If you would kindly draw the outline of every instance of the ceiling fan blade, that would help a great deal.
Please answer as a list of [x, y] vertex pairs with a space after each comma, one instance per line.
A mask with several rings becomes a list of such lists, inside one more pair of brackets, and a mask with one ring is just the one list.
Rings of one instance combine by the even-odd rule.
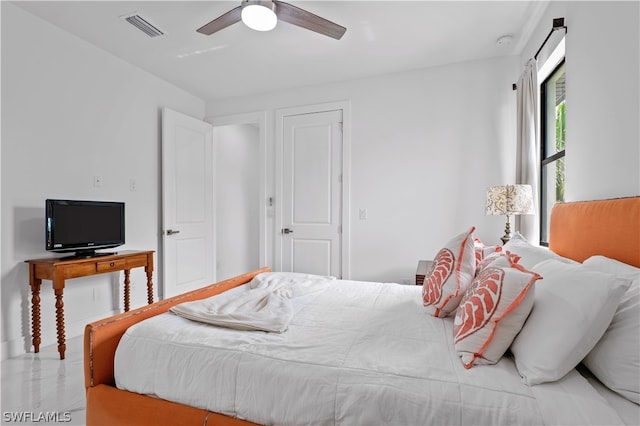
[[346, 28], [314, 14], [287, 3], [276, 0], [272, 0], [276, 5], [276, 14], [278, 19], [289, 23], [339, 40], [346, 32]]
[[241, 21], [241, 15], [242, 7], [238, 6], [196, 30], [198, 32], [205, 35], [210, 35], [223, 29], [231, 25]]

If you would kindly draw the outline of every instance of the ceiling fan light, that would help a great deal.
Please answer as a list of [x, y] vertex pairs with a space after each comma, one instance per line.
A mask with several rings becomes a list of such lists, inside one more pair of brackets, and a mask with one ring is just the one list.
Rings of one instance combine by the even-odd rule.
[[271, 1], [256, 1], [254, 2], [248, 1], [243, 6], [241, 14], [242, 21], [250, 28], [259, 31], [269, 31], [275, 28], [277, 21], [277, 17], [275, 13], [275, 4]]

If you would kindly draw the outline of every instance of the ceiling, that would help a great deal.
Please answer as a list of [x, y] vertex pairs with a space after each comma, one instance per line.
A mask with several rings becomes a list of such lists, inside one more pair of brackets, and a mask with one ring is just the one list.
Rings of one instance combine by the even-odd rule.
[[[346, 27], [347, 31], [341, 40], [336, 40], [281, 21], [272, 32], [258, 32], [238, 23], [210, 36], [199, 34], [194, 30], [239, 5], [240, 1], [49, 1], [15, 1], [21, 8], [205, 100], [215, 100], [340, 81], [483, 58], [519, 54], [548, 3], [536, 0], [496, 1], [322, 1], [288, 0], [288, 2]], [[120, 17], [136, 12], [166, 34], [152, 39]], [[503, 35], [513, 35], [512, 43], [500, 44], [496, 41]]]

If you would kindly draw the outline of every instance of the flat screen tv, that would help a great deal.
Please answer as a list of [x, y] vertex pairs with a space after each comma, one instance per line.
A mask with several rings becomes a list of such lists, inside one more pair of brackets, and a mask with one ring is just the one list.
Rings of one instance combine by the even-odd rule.
[[124, 202], [47, 199], [45, 203], [46, 250], [54, 252], [74, 252], [74, 257], [90, 257], [109, 253], [98, 253], [97, 250], [117, 247], [125, 243], [125, 206]]

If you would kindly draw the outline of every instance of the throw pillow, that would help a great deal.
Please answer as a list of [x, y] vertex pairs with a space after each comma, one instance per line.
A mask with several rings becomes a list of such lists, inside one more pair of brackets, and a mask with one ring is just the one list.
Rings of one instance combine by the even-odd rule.
[[483, 243], [479, 238], [474, 238], [474, 247], [476, 262], [476, 267], [478, 267], [480, 263], [484, 259], [489, 255], [498, 252], [502, 252], [502, 246], [498, 245], [492, 246], [488, 246]]
[[504, 254], [496, 257], [493, 261], [480, 270], [458, 306], [454, 322], [454, 340], [456, 352], [460, 355], [465, 368], [470, 368], [475, 364], [494, 364], [499, 361], [510, 345], [524, 323], [532, 308], [534, 299], [533, 283], [540, 278], [538, 274], [528, 271], [513, 261], [511, 256]]
[[438, 317], [445, 317], [454, 312], [458, 305], [464, 293], [469, 286], [475, 274], [475, 257], [472, 233], [476, 227], [471, 227], [470, 229], [454, 237], [437, 253], [429, 270], [425, 276], [422, 293], [423, 303], [431, 315]]

